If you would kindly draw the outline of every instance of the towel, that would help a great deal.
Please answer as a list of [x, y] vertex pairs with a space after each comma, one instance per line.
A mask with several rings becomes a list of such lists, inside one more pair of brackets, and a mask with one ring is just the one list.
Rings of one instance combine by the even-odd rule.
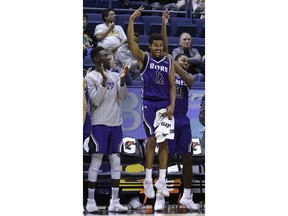
[[153, 125], [155, 127], [157, 127], [154, 133], [156, 138], [156, 143], [160, 143], [164, 141], [166, 140], [164, 139], [174, 139], [174, 124], [175, 120], [173, 115], [170, 120], [169, 118], [163, 115], [167, 110], [164, 108], [157, 111], [156, 114]]

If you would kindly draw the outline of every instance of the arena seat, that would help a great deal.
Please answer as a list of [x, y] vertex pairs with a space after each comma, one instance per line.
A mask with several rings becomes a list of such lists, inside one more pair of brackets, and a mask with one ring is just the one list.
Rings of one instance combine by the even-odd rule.
[[102, 23], [104, 22], [102, 18], [102, 14], [98, 13], [86, 13], [86, 14], [88, 17], [88, 23], [91, 22], [98, 22]]
[[171, 36], [178, 37], [184, 32], [186, 32], [190, 34], [192, 38], [193, 37], [197, 37], [197, 28], [195, 24], [178, 24], [176, 28], [175, 34]]

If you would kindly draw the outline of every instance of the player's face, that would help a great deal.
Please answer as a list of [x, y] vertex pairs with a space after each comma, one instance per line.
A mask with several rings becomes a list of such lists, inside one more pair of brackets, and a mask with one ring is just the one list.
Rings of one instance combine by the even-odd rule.
[[149, 44], [150, 52], [151, 53], [153, 57], [157, 58], [162, 56], [163, 50], [163, 41], [161, 40], [153, 40], [152, 44], [150, 46]]
[[181, 47], [186, 48], [190, 48], [191, 44], [191, 37], [189, 35], [185, 34], [180, 38], [180, 43]]
[[183, 69], [187, 70], [189, 66], [188, 61], [188, 57], [184, 55], [182, 55], [182, 56], [178, 58], [177, 62]]
[[109, 52], [105, 50], [101, 50], [99, 53], [98, 57], [98, 61], [101, 65], [102, 62], [105, 69], [106, 68], [110, 67], [109, 57], [108, 59], [108, 57], [110, 53]]

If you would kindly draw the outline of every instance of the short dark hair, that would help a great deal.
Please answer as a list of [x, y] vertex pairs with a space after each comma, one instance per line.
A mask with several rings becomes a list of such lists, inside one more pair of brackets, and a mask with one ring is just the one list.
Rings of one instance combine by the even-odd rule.
[[94, 64], [96, 63], [94, 59], [100, 52], [101, 51], [106, 49], [102, 48], [104, 47], [98, 46], [94, 48], [90, 51], [90, 56]]
[[110, 11], [113, 11], [115, 13], [114, 9], [110, 8], [109, 8], [105, 10], [104, 10], [102, 14], [102, 18], [105, 23], [105, 20], [106, 22], [105, 17], [107, 17]]
[[149, 35], [149, 40], [148, 41], [150, 45], [153, 43], [153, 40], [162, 40], [163, 42], [163, 38], [161, 34], [157, 33], [153, 33]]
[[183, 54], [177, 54], [175, 57], [175, 61], [176, 61], [182, 56], [186, 56], [186, 55], [182, 53]]

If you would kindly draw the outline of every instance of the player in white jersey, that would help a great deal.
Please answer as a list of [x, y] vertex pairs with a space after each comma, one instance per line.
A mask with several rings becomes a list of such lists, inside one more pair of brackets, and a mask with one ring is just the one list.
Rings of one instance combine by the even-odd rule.
[[102, 163], [103, 154], [109, 155], [110, 166], [111, 168], [112, 190], [112, 196], [110, 200], [110, 204], [107, 210], [114, 212], [122, 212], [128, 210], [127, 206], [121, 205], [118, 198], [119, 194], [120, 170], [120, 157], [119, 153], [122, 142], [122, 125], [121, 109], [120, 105], [121, 101], [126, 99], [127, 88], [124, 80], [129, 68], [124, 65], [122, 68], [120, 75], [116, 73], [106, 70], [109, 66], [108, 56], [109, 52], [102, 47], [97, 47], [91, 50], [90, 54], [94, 64], [95, 64], [95, 70], [91, 71], [85, 78], [87, 85], [90, 104], [91, 125], [91, 129], [89, 147], [89, 151], [92, 155], [91, 162], [88, 173], [88, 197], [86, 207], [86, 212], [96, 212], [98, 209], [95, 200], [95, 189], [97, 178], [97, 173]]

